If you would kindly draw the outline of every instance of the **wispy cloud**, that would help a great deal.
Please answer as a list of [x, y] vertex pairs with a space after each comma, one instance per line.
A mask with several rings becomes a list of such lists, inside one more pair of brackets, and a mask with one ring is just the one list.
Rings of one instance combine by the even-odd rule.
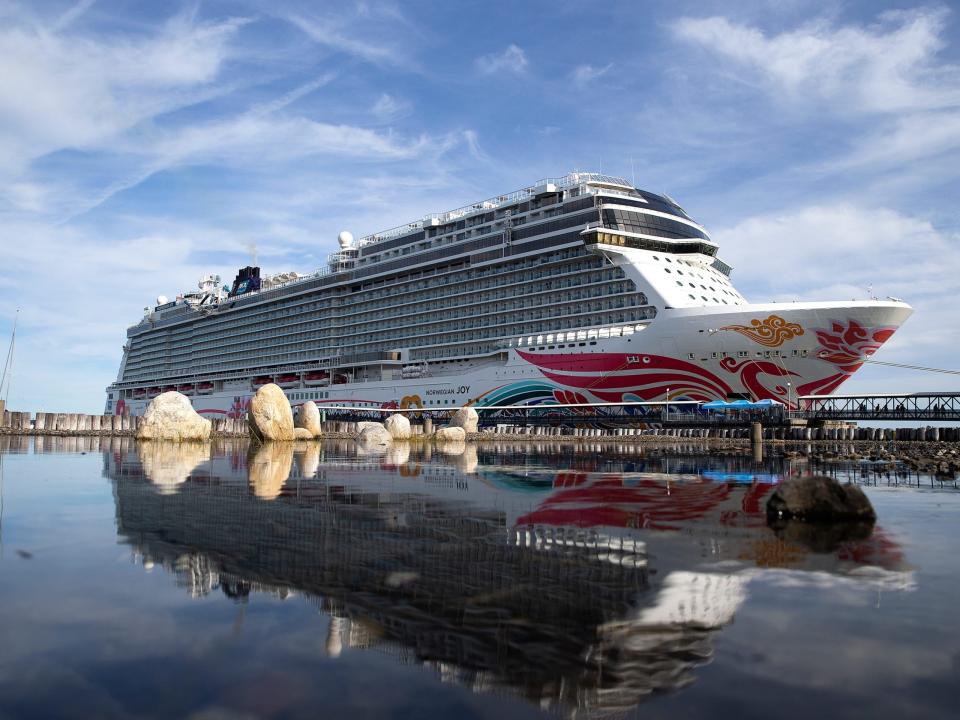
[[596, 80], [604, 75], [612, 69], [613, 65], [611, 62], [601, 67], [596, 67], [589, 64], [578, 65], [571, 73], [571, 78], [576, 87], [582, 89], [590, 85]]
[[475, 65], [479, 73], [486, 76], [497, 74], [506, 73], [517, 75], [522, 75], [526, 73], [529, 64], [525, 52], [518, 45], [510, 44], [505, 50], [499, 53], [489, 54], [476, 58]]
[[134, 41], [128, 38], [108, 38], [93, 42], [88, 37], [55, 33], [34, 25], [12, 23], [0, 30], [0, 121], [4, 130], [0, 135], [0, 174], [17, 174], [33, 159], [64, 148], [85, 149], [116, 136], [143, 121], [194, 102], [193, 92], [213, 82], [230, 53], [229, 42], [246, 20], [234, 19], [213, 23], [200, 23], [188, 15], [177, 15], [156, 33]]
[[760, 83], [783, 99], [809, 104], [811, 100], [828, 101], [838, 113], [876, 112], [885, 113], [952, 107], [960, 103], [960, 68], [935, 64], [935, 57], [944, 47], [943, 34], [948, 11], [943, 8], [884, 13], [874, 26], [850, 25], [837, 27], [823, 20], [808, 23], [794, 30], [769, 35], [753, 26], [735, 22], [725, 17], [683, 18], [673, 24], [675, 35], [733, 63], [733, 69], [747, 73], [747, 80]]
[[407, 101], [403, 99], [387, 93], [381, 93], [371, 108], [371, 112], [382, 121], [388, 121], [396, 119], [410, 113], [412, 109], [412, 105]]
[[406, 55], [383, 37], [369, 41], [360, 38], [356, 27], [350, 28], [350, 22], [345, 19], [335, 20], [292, 14], [287, 16], [287, 20], [304, 32], [310, 39], [319, 44], [375, 64], [388, 64], [405, 66], [409, 63]]

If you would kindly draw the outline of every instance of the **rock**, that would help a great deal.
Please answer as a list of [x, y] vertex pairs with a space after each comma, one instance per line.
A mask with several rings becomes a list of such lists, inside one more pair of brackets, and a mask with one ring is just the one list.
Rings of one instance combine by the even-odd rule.
[[300, 406], [295, 423], [296, 427], [305, 429], [309, 431], [312, 437], [318, 437], [321, 435], [320, 414], [319, 410], [313, 401], [309, 401]]
[[461, 426], [446, 426], [438, 429], [433, 435], [433, 439], [438, 442], [461, 442], [465, 441], [466, 431]]
[[310, 440], [314, 439], [314, 434], [308, 429], [304, 427], [294, 427], [294, 440]]
[[385, 421], [384, 426], [394, 440], [408, 440], [411, 436], [411, 429], [409, 420], [404, 414], [396, 413], [387, 417]]
[[467, 433], [473, 433], [477, 432], [479, 417], [477, 412], [472, 406], [465, 406], [458, 409], [453, 415], [448, 424], [449, 427], [460, 427]]
[[366, 421], [361, 421], [356, 423], [356, 433], [358, 434], [363, 431], [367, 427], [378, 427], [382, 428], [384, 427], [383, 423], [378, 422]]
[[163, 392], [151, 401], [138, 427], [137, 438], [143, 440], [200, 441], [209, 439], [211, 431], [211, 422], [197, 414], [187, 397], [175, 391]]
[[376, 446], [386, 446], [390, 445], [392, 441], [392, 437], [388, 431], [380, 423], [372, 423], [365, 426], [355, 437], [358, 443], [366, 448], [370, 448]]
[[248, 423], [252, 437], [261, 441], [273, 440], [288, 441], [294, 439], [294, 431], [293, 416], [291, 406], [282, 389], [275, 384], [271, 383], [261, 387], [251, 399], [247, 416]]
[[821, 476], [790, 479], [780, 484], [767, 503], [767, 517], [794, 518], [815, 522], [847, 520], [874, 520], [876, 515], [871, 503], [860, 487], [852, 484], [842, 484], [832, 478]]

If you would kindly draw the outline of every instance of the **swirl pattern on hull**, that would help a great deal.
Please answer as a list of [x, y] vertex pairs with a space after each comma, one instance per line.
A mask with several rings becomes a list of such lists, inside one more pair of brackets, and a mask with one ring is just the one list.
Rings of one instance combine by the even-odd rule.
[[538, 367], [545, 377], [567, 388], [574, 388], [582, 393], [588, 393], [605, 402], [621, 402], [626, 393], [633, 393], [647, 402], [667, 398], [687, 397], [694, 400], [709, 400], [727, 397], [731, 392], [730, 386], [714, 373], [692, 363], [668, 357], [648, 354], [632, 355], [609, 353], [570, 355], [530, 353], [520, 352], [521, 357]]
[[842, 373], [851, 374], [861, 367], [865, 360], [875, 353], [893, 334], [897, 328], [892, 327], [866, 328], [853, 319], [846, 322], [832, 321], [830, 329], [814, 329], [820, 344], [815, 357], [835, 365]]
[[766, 347], [780, 347], [785, 342], [805, 334], [801, 325], [789, 322], [780, 316], [772, 314], [764, 320], [752, 319], [749, 325], [730, 325], [719, 328], [736, 332]]

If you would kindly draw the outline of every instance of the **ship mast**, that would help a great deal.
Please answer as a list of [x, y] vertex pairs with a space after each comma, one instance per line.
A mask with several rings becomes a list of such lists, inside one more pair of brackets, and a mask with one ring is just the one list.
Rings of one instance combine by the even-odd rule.
[[0, 376], [0, 393], [3, 397], [3, 404], [5, 408], [8, 399], [10, 386], [10, 376], [12, 376], [13, 362], [13, 357], [15, 346], [15, 338], [19, 313], [19, 308], [17, 308], [15, 316], [11, 338], [6, 357], [2, 376]]

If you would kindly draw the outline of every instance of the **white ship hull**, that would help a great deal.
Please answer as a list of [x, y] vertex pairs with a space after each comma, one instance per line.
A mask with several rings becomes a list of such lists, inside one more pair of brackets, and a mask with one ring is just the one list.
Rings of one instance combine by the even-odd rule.
[[[864, 301], [843, 303], [750, 304], [736, 307], [667, 309], [647, 324], [554, 333], [518, 338], [509, 349], [486, 358], [425, 364], [419, 376], [384, 380], [319, 384], [302, 373], [296, 382], [286, 382], [285, 391], [295, 406], [311, 399], [322, 407], [422, 408], [453, 409], [468, 403], [479, 407], [488, 406], [730, 399], [734, 397], [772, 399], [795, 407], [798, 396], [833, 393], [888, 339], [913, 311], [903, 302]], [[206, 394], [188, 393], [196, 410], [207, 417], [242, 417], [255, 390], [253, 377]], [[143, 414], [151, 397], [122, 400], [115, 408], [116, 413]]]

